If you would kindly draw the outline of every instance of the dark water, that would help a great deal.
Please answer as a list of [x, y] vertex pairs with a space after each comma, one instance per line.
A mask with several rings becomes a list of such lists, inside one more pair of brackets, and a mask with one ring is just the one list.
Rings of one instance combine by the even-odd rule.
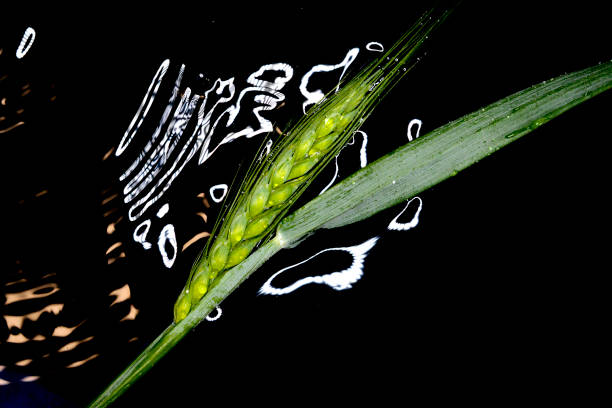
[[[3, 155], [3, 247], [0, 300], [0, 407], [85, 406], [172, 320], [172, 306], [205, 239], [196, 239], [212, 229], [220, 209], [211, 187], [231, 183], [240, 164], [244, 167], [263, 141], [263, 134], [223, 145], [206, 161], [199, 165], [200, 149], [152, 206], [131, 208], [168, 171], [194, 129], [192, 121], [167, 158], [150, 161], [160, 172], [127, 204], [124, 190], [130, 177], [119, 179], [150, 142], [171, 95], [182, 64], [186, 65], [171, 114], [187, 90], [202, 96], [217, 80], [234, 78], [235, 94], [228, 106], [249, 86], [248, 77], [265, 64], [287, 63], [293, 73], [279, 91], [284, 99], [261, 115], [281, 129], [300, 113], [305, 99], [299, 82], [315, 64], [338, 65], [352, 48], [360, 49], [352, 69], [377, 56], [365, 46], [373, 41], [388, 46], [417, 18], [424, 4], [403, 12], [376, 3], [364, 9], [252, 6], [191, 6], [176, 4], [150, 10], [94, 10], [69, 14], [68, 10], [3, 12], [0, 18], [0, 138]], [[266, 404], [289, 406], [301, 401], [353, 403], [374, 395], [382, 406], [399, 399], [482, 397], [492, 392], [499, 399], [519, 399], [527, 391], [558, 394], [557, 385], [570, 382], [582, 363], [571, 351], [589, 333], [591, 310], [596, 308], [597, 239], [601, 216], [596, 210], [603, 178], [591, 151], [609, 136], [610, 95], [600, 95], [451, 179], [420, 195], [423, 205], [416, 228], [391, 232], [386, 226], [404, 209], [404, 203], [356, 225], [319, 233], [296, 248], [279, 253], [223, 303], [219, 320], [203, 322], [114, 405], [119, 406], [214, 403], [244, 397]], [[413, 118], [422, 120], [422, 134], [532, 84], [611, 59], [610, 32], [602, 10], [581, 4], [571, 6], [530, 4], [482, 5], [466, 2], [428, 42], [420, 63], [385, 100], [361, 129], [368, 134], [367, 157], [370, 162], [407, 141], [406, 128]], [[274, 273], [330, 248], [356, 247], [374, 237], [380, 237], [363, 262], [363, 275], [344, 291], [313, 282], [283, 296], [258, 295], [258, 291]], [[328, 251], [273, 280], [277, 287], [347, 269], [354, 258], [347, 251]], [[171, 60], [150, 111], [129, 145], [117, 156], [117, 149], [161, 63]], [[261, 90], [245, 92], [240, 114], [231, 126], [219, 125], [213, 145], [229, 133], [261, 125], [252, 113]], [[339, 155], [339, 179], [359, 169], [362, 137]], [[307, 89], [333, 89], [341, 69], [313, 75]], [[16, 51], [28, 26], [36, 33], [28, 53], [17, 59]], [[332, 165], [309, 193], [311, 197], [327, 185], [335, 173]], [[143, 166], [168, 129], [166, 124], [134, 173]], [[397, 221], [409, 223], [418, 206], [414, 201]], [[281, 76], [276, 69], [259, 77], [272, 82]]]

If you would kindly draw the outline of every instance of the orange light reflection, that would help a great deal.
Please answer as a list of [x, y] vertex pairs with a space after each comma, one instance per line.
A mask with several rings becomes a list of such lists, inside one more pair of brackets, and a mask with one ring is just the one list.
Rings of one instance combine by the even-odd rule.
[[119, 321], [122, 322], [128, 320], [135, 320], [136, 316], [139, 314], [139, 310], [132, 305], [130, 305], [130, 310], [128, 314], [123, 318]]
[[[20, 301], [45, 297], [49, 296], [59, 291], [57, 284], [53, 283], [49, 283], [40, 286], [15, 293], [6, 293], [5, 305]], [[43, 293], [36, 293], [47, 289], [51, 289]]]
[[74, 341], [67, 344], [60, 348], [58, 351], [60, 353], [73, 350], [79, 345], [86, 342], [91, 341], [94, 337], [95, 336], [91, 336], [84, 339]]
[[112, 302], [110, 306], [112, 306], [115, 304], [122, 302], [131, 298], [131, 293], [130, 289], [129, 284], [126, 284], [120, 288], [113, 291], [108, 295], [110, 296], [114, 296], [115, 300]]
[[84, 364], [93, 359], [97, 358], [100, 355], [96, 353], [87, 358], [70, 364], [71, 365], [66, 366], [66, 368], [75, 368], [80, 366]]
[[184, 244], [182, 248], [182, 251], [185, 251], [186, 249], [187, 248], [194, 243], [203, 238], [210, 236], [210, 233], [206, 232], [202, 232], [198, 234], [197, 234]]

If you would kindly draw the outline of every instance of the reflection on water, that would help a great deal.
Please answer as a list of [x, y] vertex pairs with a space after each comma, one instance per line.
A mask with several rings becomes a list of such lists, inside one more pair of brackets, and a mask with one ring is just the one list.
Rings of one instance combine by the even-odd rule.
[[[225, 184], [231, 193], [235, 165], [263, 143], [263, 134], [219, 145], [228, 134], [262, 127], [253, 109], [276, 103], [276, 108], [258, 111], [280, 134], [288, 119], [300, 113], [307, 99], [298, 88], [304, 75], [317, 65], [338, 66], [352, 49], [359, 47], [358, 59], [379, 54], [411, 18], [384, 7], [368, 12], [357, 6], [270, 15], [262, 3], [245, 18], [237, 21], [233, 9], [226, 19], [204, 13], [181, 13], [151, 21], [140, 13], [121, 24], [123, 11], [99, 22], [66, 18], [66, 35], [49, 38], [60, 24], [53, 20], [45, 27], [30, 20], [12, 30], [13, 16], [4, 7], [0, 16], [0, 119], [3, 249], [0, 259], [0, 407], [9, 399], [13, 406], [83, 406], [102, 389], [171, 321], [171, 307], [193, 261], [206, 241], [219, 213]], [[402, 398], [411, 373], [438, 388], [466, 377], [465, 367], [492, 374], [512, 364], [517, 369], [495, 379], [512, 379], [548, 351], [552, 360], [568, 349], [556, 334], [571, 331], [571, 316], [581, 321], [574, 333], [582, 335], [593, 285], [589, 268], [595, 246], [588, 238], [602, 219], [591, 207], [601, 189], [584, 190], [570, 210], [557, 204], [583, 171], [583, 160], [567, 167], [567, 159], [591, 158], [593, 143], [584, 143], [588, 131], [606, 135], [610, 96], [602, 95], [513, 147], [424, 195], [352, 228], [324, 231], [295, 248], [282, 251], [223, 302], [223, 314], [215, 313], [178, 346], [118, 401], [117, 406], [140, 406], [148, 398], [171, 395], [173, 406], [214, 404], [239, 390], [289, 403], [308, 390], [314, 401], [336, 394], [346, 405], [371, 395], [391, 402]], [[599, 38], [609, 38], [608, 14], [573, 6], [537, 9], [531, 2], [527, 8], [513, 6], [484, 19], [477, 5], [458, 16], [420, 67], [387, 99], [314, 186], [313, 195], [420, 133], [418, 116], [430, 130], [520, 89], [567, 70], [581, 69], [611, 59]], [[313, 280], [347, 269], [353, 262], [352, 253], [330, 249], [356, 247], [380, 236], [365, 258], [361, 275], [350, 290], [339, 291]], [[249, 76], [264, 65], [283, 62], [294, 71], [280, 91], [286, 99], [255, 90], [246, 92]], [[306, 91], [333, 89], [345, 67], [311, 74]], [[184, 168], [161, 197], [135, 220], [129, 218], [131, 207], [154, 188], [158, 195], [185, 162]], [[181, 136], [172, 131], [161, 146], [181, 99], [186, 114], [195, 95], [201, 95]], [[269, 285], [281, 290], [305, 279], [313, 282], [283, 296], [256, 296], [257, 291], [279, 270]], [[182, 64], [186, 65], [176, 97], [155, 141], [146, 149], [164, 115]], [[151, 165], [129, 192], [144, 188], [126, 204], [124, 188], [147, 164]], [[271, 71], [258, 79], [272, 83], [287, 78], [283, 71]], [[167, 69], [156, 91], [158, 67], [168, 59]], [[152, 82], [151, 93], [134, 123], [129, 127]], [[580, 223], [563, 223], [569, 213], [582, 215]], [[127, 127], [135, 132], [130, 142], [120, 144]], [[328, 250], [298, 267], [287, 268], [324, 250]], [[147, 150], [127, 178], [118, 180]], [[174, 226], [175, 246], [171, 233], [161, 234], [166, 225]], [[448, 381], [438, 379], [439, 372], [448, 373]], [[23, 39], [29, 26], [36, 34]], [[64, 400], [54, 404], [50, 392]], [[141, 213], [145, 201], [130, 214]], [[395, 18], [393, 27], [382, 14]]]
[[[4, 43], [5, 38], [0, 38], [0, 135], [7, 154], [4, 161], [3, 175], [12, 175], [3, 192], [3, 213], [9, 215], [4, 220], [5, 248], [0, 277], [0, 405], [4, 407], [5, 399], [14, 390], [23, 390], [24, 399], [34, 394], [43, 395], [52, 383], [57, 390], [62, 389], [62, 378], [68, 381], [101, 356], [109, 353], [112, 347], [100, 340], [106, 336], [108, 328], [118, 324], [124, 325], [114, 344], [127, 344], [138, 339], [127, 326], [133, 325], [140, 311], [133, 301], [129, 284], [116, 279], [108, 290], [104, 288], [109, 282], [96, 279], [97, 261], [91, 260], [94, 267], [80, 271], [95, 288], [90, 289], [91, 301], [84, 301], [80, 293], [86, 286], [74, 286], [70, 278], [75, 272], [70, 260], [80, 260], [74, 251], [81, 247], [73, 243], [71, 204], [66, 202], [63, 189], [53, 176], [45, 177], [49, 164], [61, 159], [56, 152], [64, 145], [61, 135], [53, 132], [54, 105], [58, 102], [55, 84], [32, 65], [40, 62], [37, 32], [31, 27], [27, 27], [18, 45]], [[119, 193], [110, 190], [102, 192], [98, 217], [111, 219], [102, 233], [111, 240], [124, 216], [115, 204]], [[100, 249], [109, 265], [126, 256], [121, 240], [117, 240]], [[109, 314], [102, 318], [95, 310], [108, 310]], [[24, 167], [34, 175], [22, 173]]]
[[[324, 284], [336, 290], [344, 290], [349, 289], [362, 278], [365, 270], [365, 261], [368, 254], [375, 246], [380, 238], [380, 236], [375, 236], [360, 244], [347, 247], [339, 247], [327, 248], [318, 252], [305, 260], [282, 269], [272, 275], [261, 287], [258, 293], [261, 295], [285, 295], [291, 293], [305, 285], [312, 284]], [[316, 267], [309, 266], [309, 262], [323, 254], [335, 251], [345, 252], [351, 255], [351, 264], [345, 269], [322, 275], [313, 275], [298, 279], [284, 287], [275, 287], [273, 281], [281, 275], [292, 269], [299, 267], [305, 269], [311, 273], [317, 271]], [[395, 231], [404, 231], [415, 228], [419, 222], [419, 218], [422, 208], [422, 201], [419, 196], [409, 200], [406, 205], [388, 225], [386, 230]], [[398, 219], [405, 216], [404, 214], [415, 200], [418, 200], [418, 207], [413, 213], [409, 221], [405, 222], [399, 222]], [[326, 262], [333, 265], [339, 262], [333, 260]]]
[[[247, 76], [243, 89], [237, 88], [239, 81], [234, 77], [227, 79], [218, 78], [201, 96], [182, 84], [187, 72], [183, 64], [176, 73], [169, 60], [164, 60], [157, 70], [130, 124], [116, 147], [107, 148], [100, 162], [109, 163], [131, 156], [119, 179], [125, 185], [120, 192], [115, 185], [101, 189], [99, 208], [105, 242], [103, 251], [106, 267], [121, 269], [135, 247], [125, 240], [129, 238], [147, 253], [156, 248], [164, 266], [170, 270], [175, 265], [178, 255], [209, 236], [209, 196], [214, 204], [221, 204], [231, 188], [219, 179], [208, 190], [208, 194], [202, 192], [195, 194], [201, 206], [193, 212], [193, 221], [202, 227], [190, 235], [178, 234], [173, 224], [168, 222], [159, 229], [153, 223], [173, 218], [174, 203], [157, 204], [152, 215], [147, 216], [199, 151], [198, 165], [203, 165], [221, 146], [242, 138], [246, 140], [274, 129], [271, 120], [261, 113], [283, 108], [286, 94], [280, 92], [293, 78], [294, 68], [286, 63], [265, 64]], [[119, 324], [125, 325], [137, 320], [141, 310], [134, 303], [132, 286], [123, 279], [112, 279], [101, 304], [96, 304], [96, 310], [111, 310], [110, 322], [101, 324], [100, 316], [75, 312], [73, 288], [64, 288], [61, 270], [43, 271], [21, 267], [17, 261], [15, 272], [2, 275], [5, 296], [2, 312], [7, 331], [2, 348], [11, 347], [11, 352], [1, 362], [0, 385], [38, 380], [59, 367], [67, 369], [83, 368], [109, 351], [98, 339], [107, 326]], [[287, 293], [307, 283], [324, 283], [338, 290], [350, 288], [363, 275], [363, 263], [368, 252], [377, 243], [377, 236], [359, 245], [350, 247], [332, 248], [323, 251], [345, 251], [353, 256], [353, 262], [347, 270], [304, 279], [284, 289], [274, 288], [271, 283], [277, 273], [261, 288], [260, 293], [273, 294]], [[0, 78], [2, 82], [0, 132], [6, 134], [26, 124], [26, 114], [23, 101], [37, 93], [29, 83], [16, 86], [9, 75], [5, 74]], [[298, 89], [302, 97], [301, 106], [304, 110], [324, 97], [321, 90], [311, 90], [311, 79], [326, 73], [330, 81], [337, 84], [359, 53], [360, 48], [351, 48], [339, 64], [315, 64], [301, 76]], [[350, 153], [359, 157], [360, 168], [367, 164], [367, 134], [360, 130], [361, 146]], [[135, 343], [140, 338], [124, 328], [118, 344]], [[46, 188], [33, 193], [31, 200], [56, 199]], [[23, 44], [21, 58], [26, 55], [36, 37], [32, 30]], [[322, 192], [336, 183], [341, 165], [336, 157], [334, 173]], [[175, 75], [170, 91], [163, 86], [166, 75]], [[239, 117], [240, 112], [255, 119], [258, 126], [254, 126]], [[268, 139], [262, 153], [269, 153], [273, 145], [273, 139]], [[213, 321], [219, 319], [222, 313], [220, 308], [206, 320]], [[46, 103], [53, 103], [57, 97], [51, 94]], [[366, 49], [378, 52], [371, 42]], [[220, 177], [229, 181], [230, 173]], [[161, 113], [156, 118], [152, 112]]]
[[[360, 48], [353, 48], [349, 50], [344, 58], [340, 63], [332, 65], [326, 64], [318, 64], [314, 66], [302, 77], [299, 88], [301, 93], [306, 99], [302, 105], [302, 110], [304, 114], [307, 112], [308, 108], [317, 103], [324, 98], [325, 94], [330, 91], [326, 90], [325, 92], [320, 89], [312, 91], [307, 89], [309, 84], [312, 74], [330, 72], [337, 70], [342, 69], [337, 82], [340, 82], [344, 76], [347, 70], [359, 54]], [[339, 90], [339, 83], [335, 89]]]
[[[362, 277], [364, 269], [364, 262], [368, 253], [375, 245], [380, 237], [374, 237], [363, 243], [355, 246], [347, 247], [330, 248], [323, 250], [303, 261], [283, 269], [277, 272], [270, 277], [259, 290], [259, 294], [274, 295], [284, 295], [292, 292], [305, 285], [312, 284], [324, 284], [336, 290], [344, 290], [349, 289]], [[350, 266], [343, 270], [323, 275], [311, 276], [300, 279], [285, 287], [279, 288], [274, 286], [272, 281], [277, 277], [289, 270], [304, 264], [310, 261], [321, 254], [331, 251], [344, 251], [348, 253], [352, 256], [352, 261]]]
[[27, 27], [25, 31], [18, 47], [16, 51], [16, 58], [19, 59], [23, 58], [33, 45], [35, 38], [36, 34], [35, 30], [31, 27]]
[[[216, 203], [218, 203], [222, 202], [226, 195], [228, 190], [228, 185], [226, 184], [220, 184], [214, 186], [210, 188], [209, 192], [212, 200]], [[216, 191], [217, 191], [221, 189], [221, 193], [217, 196]]]
[[[174, 183], [184, 179], [191, 160], [198, 156], [197, 165], [202, 168], [202, 173], [214, 183], [207, 192], [213, 203], [221, 204], [230, 191], [229, 182], [238, 167], [238, 161], [226, 165], [222, 173], [209, 171], [207, 164], [209, 159], [226, 148], [225, 153], [240, 152], [241, 147], [239, 143], [274, 130], [280, 136], [283, 132], [272, 124], [273, 119], [286, 104], [285, 88], [290, 85], [297, 86], [302, 112], [324, 97], [324, 91], [315, 88], [321, 83], [333, 84], [337, 91], [339, 82], [360, 53], [360, 47], [354, 47], [347, 52], [339, 64], [315, 64], [303, 72], [299, 81], [293, 80], [295, 68], [287, 62], [263, 64], [241, 80], [237, 75], [226, 78], [221, 76], [213, 80], [201, 73], [195, 75], [192, 69], [183, 64], [177, 67], [166, 58], [155, 72], [133, 117], [117, 146], [106, 153], [104, 159], [109, 158], [113, 150], [116, 159], [128, 160], [118, 179], [125, 185], [121, 194], [124, 203], [129, 205], [128, 218], [133, 224], [133, 240], [149, 253], [156, 248], [165, 266], [170, 270], [175, 265], [178, 255], [196, 242], [209, 236], [209, 230], [200, 231], [183, 241], [178, 238], [182, 232], [170, 222], [160, 227], [155, 226], [170, 210], [170, 203], [158, 204]], [[367, 164], [367, 134], [361, 130], [362, 142], [359, 153], [361, 168]], [[339, 176], [340, 166], [336, 157], [334, 173], [321, 193], [331, 187]], [[261, 154], [268, 153], [273, 146], [273, 138], [266, 140]], [[380, 43], [369, 43], [366, 49], [373, 52], [380, 52]], [[208, 79], [208, 87], [204, 86], [202, 92], [195, 91], [203, 77]], [[206, 224], [208, 217], [206, 212], [196, 211]], [[119, 248], [120, 243], [115, 243], [107, 252]], [[151, 236], [153, 229], [159, 231], [156, 238]], [[118, 197], [114, 194], [105, 199], [110, 201]], [[156, 217], [144, 215], [157, 211]], [[206, 210], [210, 207], [205, 201]]]
[[[322, 98], [325, 92], [335, 89], [356, 59], [382, 51], [382, 44], [371, 42], [364, 47], [350, 46], [323, 62], [312, 60], [306, 66], [285, 62], [257, 61], [241, 75], [227, 72], [213, 79], [184, 64], [174, 64], [167, 58], [141, 75], [152, 80], [142, 89], [129, 89], [130, 100], [136, 110], [123, 134], [105, 135], [106, 144], [95, 160], [104, 177], [93, 174], [82, 184], [62, 185], [82, 170], [72, 166], [59, 182], [39, 185], [37, 178], [17, 190], [15, 218], [10, 227], [21, 232], [13, 245], [18, 248], [9, 268], [3, 267], [0, 283], [2, 287], [0, 337], [0, 388], [32, 383], [70, 396], [72, 384], [82, 384], [84, 376], [98, 375], [106, 381], [118, 368], [112, 362], [129, 360], [156, 332], [141, 321], [166, 323], [175, 293], [170, 286], [182, 282], [194, 256], [201, 249], [231, 188], [238, 161], [226, 160], [265, 141], [260, 154], [268, 154], [283, 132], [275, 122], [289, 109], [298, 115]], [[47, 159], [40, 167], [66, 159], [57, 152], [67, 152], [60, 132], [51, 132], [46, 123], [57, 123], [62, 132], [73, 123], [63, 115], [53, 122], [49, 105], [66, 102], [57, 97], [55, 83], [28, 78], [39, 69], [21, 70], [30, 61], [35, 61], [44, 39], [43, 33], [27, 28], [18, 46], [0, 49], [0, 136], [20, 141], [17, 151], [39, 148]], [[349, 289], [363, 277], [367, 253], [379, 242], [375, 236], [357, 245], [328, 248], [308, 259], [312, 259], [324, 252], [342, 251], [352, 256], [350, 267], [300, 279], [286, 287], [274, 287], [275, 277], [296, 267], [292, 265], [271, 276], [259, 293], [283, 295], [309, 283], [325, 284], [337, 290]], [[342, 177], [368, 163], [368, 134], [361, 130], [329, 169], [317, 191], [328, 190]], [[33, 142], [43, 132], [49, 132], [48, 143], [56, 148], [52, 150]], [[95, 229], [71, 230], [75, 224], [95, 219]], [[223, 315], [220, 307], [205, 320], [216, 321]], [[77, 207], [85, 202], [91, 213]], [[266, 132], [274, 132], [274, 137], [263, 139]], [[89, 254], [77, 253], [87, 247]], [[213, 163], [218, 156], [223, 163]], [[92, 198], [87, 189], [95, 190]], [[97, 391], [101, 385], [92, 383]]]
[[[9, 133], [25, 125], [31, 110], [35, 110], [40, 109], [48, 103], [55, 101], [57, 95], [51, 94], [49, 96], [49, 91], [53, 92], [53, 84], [49, 85], [51, 89], [41, 89], [36, 85], [31, 84], [28, 79], [22, 78], [18, 71], [14, 72], [11, 70], [2, 70], [0, 73], [0, 134], [4, 137], [9, 137]], [[17, 58], [22, 58], [32, 45], [34, 35], [32, 30], [30, 41], [25, 43], [23, 41], [17, 51]], [[7, 61], [12, 58], [7, 51], [6, 54], [4, 48], [0, 47], [0, 69], [8, 66]], [[27, 48], [22, 49], [22, 45]]]
[[[8, 336], [3, 336], [1, 343], [4, 350], [10, 352], [2, 354], [2, 385], [17, 381], [27, 382], [40, 377], [25, 373], [42, 373], [50, 369], [56, 370], [58, 367], [73, 368], [79, 367], [100, 356], [95, 347], [82, 351], [84, 344], [94, 341], [96, 328], [86, 324], [87, 318], [73, 324], [69, 317], [72, 313], [68, 310], [73, 306], [57, 281], [55, 272], [40, 275], [20, 267], [18, 262], [17, 269], [12, 273], [4, 273], [3, 278], [10, 278], [3, 283], [4, 303], [2, 309], [3, 317]], [[131, 293], [129, 285], [125, 284], [109, 293], [106, 307], [122, 311], [114, 314], [120, 323], [135, 320], [140, 310], [131, 302]], [[3, 375], [7, 370], [12, 375], [10, 380]], [[15, 377], [16, 373], [24, 373], [24, 375]]]

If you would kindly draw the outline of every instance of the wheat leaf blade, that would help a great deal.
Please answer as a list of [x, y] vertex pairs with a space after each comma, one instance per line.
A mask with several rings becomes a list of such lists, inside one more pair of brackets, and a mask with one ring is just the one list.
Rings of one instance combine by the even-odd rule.
[[539, 84], [503, 99], [483, 109], [465, 116], [403, 146], [365, 167], [287, 217], [279, 226], [278, 231], [286, 242], [293, 242], [319, 228], [336, 228], [359, 221], [409, 198], [450, 177], [538, 127], [576, 105], [612, 87], [612, 61]]

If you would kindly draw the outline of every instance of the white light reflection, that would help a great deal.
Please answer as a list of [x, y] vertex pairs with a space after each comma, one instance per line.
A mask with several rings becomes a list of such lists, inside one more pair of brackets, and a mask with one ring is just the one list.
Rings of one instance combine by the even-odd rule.
[[36, 34], [34, 29], [31, 27], [27, 27], [24, 33], [20, 43], [16, 51], [16, 58], [19, 59], [23, 58], [27, 53], [31, 47], [35, 39]]
[[[366, 133], [359, 130], [354, 132], [362, 134], [362, 144], [360, 150], [360, 164], [361, 168], [365, 167], [368, 164], [366, 148], [368, 139]], [[335, 171], [334, 175], [332, 179], [328, 184], [319, 194], [320, 195], [327, 191], [331, 187], [338, 177], [339, 173], [338, 154], [335, 158]], [[350, 142], [346, 143], [349, 145], [353, 145], [355, 142], [353, 136]]]
[[[267, 119], [261, 116], [261, 112], [273, 110], [285, 99], [285, 95], [279, 92], [284, 86], [293, 76], [293, 69], [290, 65], [283, 63], [263, 64], [259, 69], [248, 77], [247, 81], [251, 86], [246, 88], [241, 91], [235, 104], [231, 106], [222, 113], [212, 127], [209, 133], [211, 135], [216, 127], [220, 119], [228, 113], [228, 119], [225, 125], [227, 128], [234, 123], [234, 121], [240, 110], [243, 97], [249, 92], [258, 92], [253, 98], [254, 102], [261, 104], [252, 109], [253, 114], [259, 122], [259, 129], [253, 129], [250, 125], [237, 132], [231, 132], [224, 137], [212, 151], [207, 150], [210, 142], [210, 136], [208, 138], [201, 151], [198, 164], [201, 164], [209, 158], [220, 146], [241, 137], [251, 138], [262, 133], [272, 132], [274, 129], [272, 123]], [[284, 75], [278, 76], [271, 82], [260, 78], [266, 71], [278, 71]]]
[[382, 52], [384, 51], [384, 47], [381, 43], [377, 42], [370, 42], [366, 45], [366, 49], [370, 51], [377, 52]]
[[357, 133], [361, 134], [362, 138], [363, 138], [362, 143], [360, 150], [360, 164], [361, 168], [365, 167], [368, 163], [367, 156], [366, 148], [368, 140], [368, 137], [366, 133], [360, 130], [358, 130], [354, 133]]
[[264, 157], [269, 155], [271, 151], [271, 146], [272, 148], [273, 143], [272, 139], [268, 139], [266, 143], [262, 152], [258, 158], [258, 160], [260, 160]]
[[219, 319], [222, 315], [222, 309], [218, 306], [216, 306], [216, 310], [215, 308], [216, 314], [213, 316], [211, 316], [212, 312], [204, 318], [208, 321], [215, 321]]
[[[161, 197], [195, 154], [200, 151], [199, 165], [209, 158], [221, 145], [243, 136], [249, 138], [261, 133], [273, 130], [272, 123], [261, 116], [261, 112], [275, 109], [286, 97], [278, 91], [292, 78], [293, 68], [286, 63], [265, 64], [247, 78], [247, 82], [253, 86], [243, 89], [237, 99], [236, 103], [218, 114], [216, 121], [212, 122], [213, 111], [221, 104], [232, 100], [235, 95], [234, 77], [224, 81], [217, 79], [212, 87], [205, 94], [197, 114], [197, 122], [193, 134], [185, 141], [183, 133], [195, 110], [196, 105], [202, 96], [191, 94], [190, 88], [186, 89], [163, 138], [157, 140], [161, 130], [172, 115], [172, 108], [178, 95], [185, 67], [183, 64], [174, 85], [173, 91], [160, 121], [150, 140], [130, 166], [120, 177], [121, 182], [131, 176], [124, 189], [124, 202], [131, 204], [128, 216], [131, 221], [135, 221], [152, 205]], [[242, 99], [248, 92], [255, 93], [251, 100], [259, 104], [251, 111], [260, 124], [259, 130], [247, 127], [240, 131], [227, 134], [211, 151], [211, 138], [218, 124], [228, 126], [232, 125], [240, 110]], [[152, 89], [155, 83], [155, 94], [170, 61], [165, 61], [153, 81], [116, 154], [121, 154], [130, 142], [135, 133], [134, 127], [137, 122], [139, 127], [153, 100]], [[278, 75], [272, 80], [260, 79], [269, 71], [279, 71]], [[209, 101], [209, 94], [214, 92], [218, 97], [215, 102]], [[183, 147], [178, 154], [171, 154], [180, 143]], [[136, 169], [140, 169], [136, 175], [131, 175]], [[145, 113], [141, 113], [146, 105]], [[141, 164], [146, 158], [146, 164]], [[147, 193], [140, 196], [147, 189]]]
[[[166, 59], [159, 67], [137, 111], [117, 148], [115, 155], [120, 156], [127, 147], [143, 122], [157, 94], [158, 90], [163, 78], [167, 71], [171, 60]], [[124, 175], [121, 180], [128, 176]]]
[[[233, 95], [233, 79], [226, 81], [217, 80], [213, 86], [205, 94], [204, 99], [198, 111], [196, 128], [188, 140], [183, 145], [183, 147], [168, 170], [160, 177], [157, 183], [144, 199], [139, 200], [130, 210], [130, 220], [135, 220], [150, 206], [160, 198], [171, 185], [172, 183], [195, 154], [202, 144], [208, 142], [204, 138], [206, 132], [208, 132], [208, 126], [212, 112], [218, 104], [228, 101]], [[205, 115], [206, 102], [210, 92], [217, 88], [216, 93], [220, 95], [227, 86], [231, 96], [220, 98], [213, 106], [209, 112]], [[133, 217], [132, 212], [138, 205], [143, 205], [142, 210]], [[187, 122], [181, 121], [179, 127], [181, 134]], [[187, 148], [192, 145], [193, 140], [196, 140], [195, 146], [190, 150]], [[156, 196], [151, 197], [152, 194], [160, 189]], [[194, 95], [192, 102], [196, 99]]]
[[[419, 222], [419, 216], [422, 209], [422, 200], [418, 197], [414, 197], [408, 201], [406, 205], [402, 211], [391, 221], [387, 228], [391, 230], [403, 231], [411, 229], [417, 226]], [[398, 218], [402, 215], [414, 200], [418, 200], [419, 204], [418, 208], [410, 221], [406, 223], [397, 223]]]
[[[171, 114], [172, 108], [178, 95], [185, 67], [186, 66], [182, 65], [174, 85], [173, 90], [160, 120], [151, 138], [130, 166], [120, 177], [120, 181], [122, 181], [131, 175], [131, 174], [139, 165], [147, 153], [152, 147]], [[141, 176], [135, 176], [128, 185], [129, 186], [140, 181]], [[159, 82], [156, 86], [156, 90], [148, 106], [149, 107], [155, 97], [161, 81], [160, 77]], [[133, 187], [125, 187], [124, 194], [128, 194]], [[144, 118], [144, 115], [139, 124], [139, 126]], [[180, 101], [183, 102], [184, 98]], [[117, 153], [119, 154], [119, 148]]]
[[[407, 129], [407, 136], [409, 141], [411, 141], [414, 139], [419, 137], [422, 124], [422, 121], [418, 119], [414, 119], [409, 122]], [[417, 127], [416, 135], [414, 137], [412, 133], [412, 128], [415, 124]]]
[[[159, 237], [158, 242], [158, 248], [162, 257], [164, 265], [168, 268], [172, 267], [176, 259], [178, 252], [178, 245], [175, 232], [174, 226], [171, 224], [167, 224], [162, 230]], [[171, 255], [169, 255], [166, 249], [166, 245], [170, 245], [173, 249]]]
[[151, 220], [147, 219], [137, 226], [134, 231], [133, 236], [134, 241], [138, 242], [142, 245], [145, 250], [151, 249], [152, 245], [151, 243], [146, 241], [147, 235], [151, 226]]
[[320, 195], [324, 193], [328, 189], [332, 186], [338, 176], [339, 171], [338, 160], [338, 155], [336, 155], [335, 158], [335, 171], [334, 175], [332, 179], [328, 184], [319, 194]]
[[[329, 248], [321, 251], [309, 258], [301, 262], [283, 269], [272, 275], [263, 285], [259, 290], [259, 294], [274, 295], [284, 295], [292, 292], [305, 285], [313, 283], [327, 285], [336, 290], [343, 290], [348, 289], [362, 277], [364, 260], [369, 251], [374, 247], [380, 237], [374, 237], [359, 245], [348, 247]], [[351, 266], [344, 270], [320, 276], [312, 276], [301, 279], [286, 287], [282, 288], [277, 288], [272, 285], [272, 281], [279, 275], [289, 270], [305, 263], [311, 260], [321, 254], [330, 251], [345, 251], [352, 255], [353, 259]]]
[[[323, 72], [329, 72], [343, 67], [343, 69], [338, 82], [340, 82], [347, 69], [357, 56], [359, 52], [359, 48], [354, 48], [349, 50], [343, 61], [338, 64], [334, 65], [319, 64], [312, 67], [311, 70], [302, 77], [299, 89], [302, 94], [306, 99], [303, 103], [303, 112], [306, 113], [307, 106], [318, 103], [324, 97], [324, 93], [319, 89], [310, 92], [307, 88], [309, 80], [314, 73]], [[336, 91], [338, 90], [339, 84], [337, 85]]]
[[[219, 203], [224, 199], [226, 194], [227, 194], [228, 189], [228, 185], [226, 184], [221, 184], [210, 187], [209, 194], [214, 202]], [[219, 190], [223, 190], [220, 196], [215, 196], [215, 192]]]
[[156, 214], [158, 218], [162, 218], [168, 213], [169, 209], [169, 205], [170, 204], [166, 203], [158, 210], [157, 214]]
[[[190, 88], [187, 88], [184, 93], [166, 132], [159, 144], [151, 154], [144, 166], [136, 176], [128, 183], [124, 189], [124, 202], [129, 203], [143, 191], [155, 178], [163, 169], [166, 163], [181, 140], [184, 131], [195, 109], [199, 96], [195, 94], [190, 100], [191, 92]], [[159, 193], [151, 199], [168, 176], [168, 172], [166, 172], [146, 195], [137, 200], [131, 207], [129, 213], [129, 218], [133, 221], [140, 217], [146, 209], [161, 197]], [[143, 207], [135, 214], [133, 212], [141, 206]]]

